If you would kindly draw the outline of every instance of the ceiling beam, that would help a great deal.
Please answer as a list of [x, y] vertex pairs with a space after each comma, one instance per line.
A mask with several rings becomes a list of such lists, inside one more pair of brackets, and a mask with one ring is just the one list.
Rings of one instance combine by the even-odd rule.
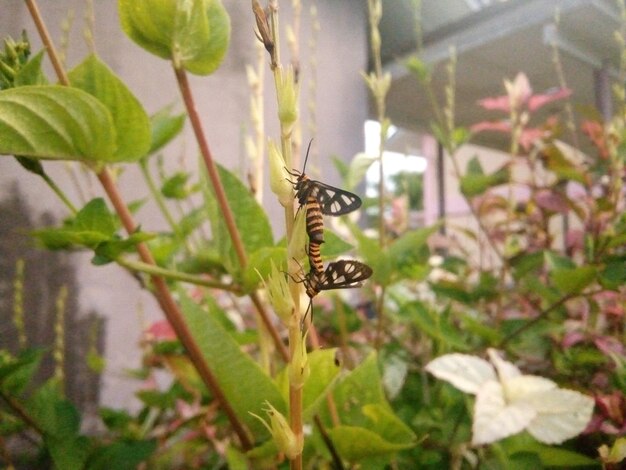
[[[450, 55], [450, 48], [454, 47], [459, 55], [510, 35], [514, 32], [545, 23], [552, 23], [557, 9], [561, 14], [585, 7], [591, 7], [596, 9], [604, 15], [618, 21], [619, 17], [618, 11], [603, 0], [557, 0], [553, 2], [548, 2], [544, 0], [518, 0], [498, 4], [467, 16], [459, 21], [435, 31], [424, 38], [424, 44], [421, 58], [428, 64], [434, 64], [447, 59]], [[402, 78], [409, 74], [403, 63], [416, 52], [384, 65], [385, 71], [391, 73], [393, 80]]]

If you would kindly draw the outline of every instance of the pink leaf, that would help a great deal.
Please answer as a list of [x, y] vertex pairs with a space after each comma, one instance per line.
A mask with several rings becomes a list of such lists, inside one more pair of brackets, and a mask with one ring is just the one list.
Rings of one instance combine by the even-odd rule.
[[537, 128], [527, 128], [522, 131], [519, 141], [520, 145], [527, 151], [531, 148], [535, 141], [536, 141], [543, 137], [544, 133], [544, 130]]
[[484, 121], [473, 125], [470, 129], [472, 132], [476, 133], [484, 131], [490, 131], [507, 132], [505, 133], [511, 132], [511, 124], [507, 121]]
[[572, 90], [565, 88], [560, 88], [549, 91], [544, 94], [539, 94], [531, 96], [528, 100], [527, 106], [529, 111], [534, 111], [551, 102], [563, 99], [568, 97], [572, 94]]
[[491, 97], [483, 99], [478, 101], [479, 106], [480, 106], [487, 110], [500, 110], [506, 112], [510, 112], [510, 101], [508, 96], [500, 96], [496, 97]]

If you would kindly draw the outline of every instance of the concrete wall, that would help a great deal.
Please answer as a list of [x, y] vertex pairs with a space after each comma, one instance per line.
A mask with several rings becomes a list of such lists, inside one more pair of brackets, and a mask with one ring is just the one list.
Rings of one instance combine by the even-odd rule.
[[[309, 96], [310, 65], [307, 45], [310, 37], [309, 12], [310, 1], [303, 1], [301, 49], [303, 121], [302, 140], [306, 143], [311, 136], [307, 129], [307, 101], [315, 100], [317, 112], [317, 131], [315, 141], [319, 155], [317, 165], [332, 182], [335, 173], [330, 162], [330, 154], [349, 158], [363, 148], [363, 124], [367, 114], [367, 92], [359, 73], [366, 65], [366, 25], [363, 2], [357, 1], [318, 0], [317, 5], [321, 27], [318, 38], [316, 97]], [[81, 283], [80, 301], [86, 310], [95, 309], [107, 315], [106, 359], [107, 367], [103, 382], [102, 404], [109, 406], [132, 406], [136, 383], [125, 376], [124, 369], [139, 366], [140, 351], [137, 344], [144, 324], [163, 317], [150, 295], [140, 290], [132, 278], [116, 266], [96, 267], [89, 263], [90, 255], [76, 255], [76, 266]], [[192, 77], [191, 82], [210, 145], [216, 159], [231, 168], [245, 167], [244, 134], [249, 127], [249, 94], [244, 65], [255, 62], [253, 22], [249, 1], [223, 0], [232, 20], [232, 45], [223, 65], [214, 75], [207, 77]], [[146, 53], [127, 38], [120, 29], [117, 14], [117, 2], [113, 0], [95, 0], [95, 44], [98, 54], [122, 79], [136, 95], [150, 114], [173, 102], [182, 110], [173, 74], [169, 64]], [[39, 5], [56, 44], [61, 37], [61, 25], [71, 9], [75, 13], [67, 50], [69, 67], [78, 64], [89, 51], [83, 38], [85, 1], [75, 0], [54, 1], [44, 0]], [[24, 172], [12, 158], [0, 156], [0, 199], [11, 181], [18, 180], [34, 212], [50, 211], [60, 218], [68, 214], [40, 179]], [[4, 0], [0, 6], [0, 35], [17, 37], [23, 29], [27, 29], [36, 52], [41, 44], [22, 0]], [[170, 166], [174, 167], [182, 162], [189, 169], [195, 168], [197, 151], [191, 131], [187, 128], [183, 137], [165, 150]], [[127, 202], [147, 196], [147, 190], [134, 167], [127, 165], [118, 181]], [[272, 80], [267, 74], [265, 108], [266, 132], [274, 139], [279, 139]], [[71, 183], [64, 163], [48, 162], [44, 167], [76, 203], [80, 204], [79, 194]], [[138, 215], [138, 220], [147, 231], [166, 227], [154, 205], [149, 202]], [[266, 190], [266, 207], [275, 223], [277, 236], [282, 230], [282, 209]], [[89, 198], [102, 194], [96, 179], [82, 185]], [[289, 24], [291, 2], [282, 0], [281, 5], [281, 25]], [[288, 52], [283, 50], [284, 61], [288, 59]]]

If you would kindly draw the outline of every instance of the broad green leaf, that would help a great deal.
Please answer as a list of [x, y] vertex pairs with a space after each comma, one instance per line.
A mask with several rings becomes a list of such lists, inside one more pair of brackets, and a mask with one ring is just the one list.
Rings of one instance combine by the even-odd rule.
[[251, 429], [255, 436], [267, 436], [267, 431], [260, 422], [248, 412], [263, 416], [264, 401], [269, 401], [280, 413], [285, 413], [286, 405], [280, 392], [273, 380], [264, 373], [257, 363], [244, 353], [216, 318], [218, 308], [213, 302], [209, 302], [209, 311], [205, 310], [181, 293], [181, 306], [187, 323], [207, 362], [218, 382], [225, 396], [242, 422]]
[[[272, 230], [265, 212], [255, 199], [246, 186], [232, 173], [218, 164], [219, 175], [246, 253], [250, 254], [264, 247], [273, 246], [273, 237]], [[203, 170], [203, 182], [202, 187], [211, 223], [213, 238], [225, 266], [232, 274], [239, 272], [239, 263], [222, 214], [215, 198], [213, 189], [210, 185], [210, 181]]]
[[477, 196], [483, 193], [488, 189], [508, 182], [510, 177], [508, 167], [505, 166], [490, 174], [485, 174], [477, 157], [473, 157], [468, 164], [466, 172], [461, 178], [460, 185], [461, 192], [468, 197], [472, 197]]
[[416, 437], [413, 431], [388, 408], [379, 404], [371, 404], [363, 406], [363, 412], [370, 420], [372, 425], [367, 428], [374, 431], [389, 442], [406, 444], [407, 445], [415, 445], [416, 441]]
[[365, 263], [373, 269], [372, 280], [381, 285], [388, 285], [391, 281], [391, 277], [393, 273], [391, 262], [386, 250], [382, 250], [377, 240], [370, 238], [355, 224], [346, 219], [346, 224], [358, 242], [358, 251]]
[[597, 465], [597, 461], [586, 456], [567, 449], [549, 446], [539, 442], [526, 433], [522, 433], [503, 440], [501, 444], [508, 455], [512, 455], [524, 452], [536, 454], [540, 459], [543, 466], [548, 467], [564, 467], [569, 468], [583, 466], [593, 466]]
[[95, 55], [90, 55], [83, 62], [68, 73], [71, 85], [85, 91], [95, 97], [106, 106], [112, 116], [116, 139], [116, 150], [112, 158], [105, 161], [136, 161], [147, 154], [150, 144], [150, 123], [147, 115], [137, 99], [120, 79]]
[[192, 73], [202, 75], [210, 74], [219, 66], [227, 49], [230, 35], [230, 19], [220, 0], [145, 0], [138, 2], [131, 0], [118, 0], [119, 13], [122, 28], [129, 37], [144, 49], [162, 58], [170, 60]]
[[172, 114], [172, 106], [170, 105], [163, 108], [150, 117], [151, 125], [151, 145], [148, 154], [150, 155], [156, 152], [162, 148], [178, 135], [183, 129], [186, 117], [186, 114], [182, 113], [177, 115]]
[[564, 293], [569, 294], [580, 292], [595, 280], [597, 273], [597, 269], [593, 266], [582, 266], [572, 269], [560, 269], [552, 271], [550, 276], [555, 286]]
[[357, 462], [365, 458], [370, 457], [393, 453], [413, 447], [415, 443], [397, 442], [392, 442], [388, 441], [368, 428], [345, 425], [340, 425], [329, 430], [328, 433], [339, 454], [342, 458], [352, 462]]
[[92, 259], [92, 263], [96, 265], [102, 265], [113, 261], [125, 252], [135, 251], [135, 247], [140, 243], [147, 241], [157, 236], [154, 234], [143, 232], [134, 232], [126, 238], [113, 237], [113, 239], [99, 244], [96, 248], [94, 259]]
[[107, 470], [111, 469], [122, 470], [134, 470], [143, 462], [149, 458], [157, 450], [157, 444], [156, 440], [137, 441], [127, 440], [118, 440], [107, 446], [97, 449], [90, 457], [86, 470]]
[[110, 112], [100, 101], [84, 91], [74, 88], [53, 85], [51, 86], [27, 86], [0, 91], [0, 154], [26, 156], [39, 158], [90, 161], [109, 161], [115, 158], [116, 146], [116, 132]]
[[97, 198], [91, 201], [83, 208], [79, 211], [74, 220], [70, 221], [64, 228], [52, 228], [37, 230], [31, 233], [36, 237], [49, 249], [63, 249], [76, 245], [83, 246], [94, 249], [101, 243], [112, 239], [117, 227], [116, 221], [113, 215], [109, 212], [103, 199]]
[[366, 425], [368, 421], [367, 417], [362, 413], [363, 406], [370, 404], [379, 404], [390, 408], [385, 397], [380, 374], [377, 362], [377, 356], [374, 352], [366, 357], [364, 361], [341, 380], [334, 388], [333, 393], [337, 409], [342, 410], [341, 420], [343, 424], [362, 426]]

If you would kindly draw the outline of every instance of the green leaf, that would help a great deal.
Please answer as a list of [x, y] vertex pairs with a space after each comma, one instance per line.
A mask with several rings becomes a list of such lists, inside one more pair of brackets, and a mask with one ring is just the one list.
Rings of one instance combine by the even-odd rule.
[[271, 271], [271, 265], [272, 259], [276, 267], [286, 270], [285, 262], [287, 250], [283, 247], [264, 247], [254, 252], [249, 258], [248, 263], [243, 274], [242, 282], [242, 286], [246, 292], [253, 290], [257, 287], [262, 278], [267, 279]]
[[77, 214], [73, 226], [77, 231], [91, 231], [100, 233], [106, 236], [112, 236], [115, 232], [117, 228], [116, 220], [114, 216], [108, 209], [103, 198], [95, 198], [85, 205]]
[[407, 443], [389, 442], [379, 435], [367, 428], [344, 425], [340, 425], [328, 431], [329, 435], [339, 454], [343, 458], [351, 462], [357, 462], [365, 458], [393, 453], [413, 447], [415, 443]]
[[[251, 254], [264, 247], [273, 246], [273, 234], [266, 213], [240, 179], [222, 166], [218, 165], [219, 176], [223, 185], [226, 196], [234, 217], [236, 225], [242, 240], [246, 253]], [[239, 263], [230, 236], [226, 227], [223, 215], [220, 211], [208, 178], [203, 170], [203, 188], [206, 204], [209, 214], [214, 241], [226, 268], [233, 274], [239, 272]]]
[[369, 418], [372, 424], [368, 429], [374, 430], [379, 435], [389, 442], [400, 443], [407, 445], [415, 445], [416, 441], [416, 436], [409, 426], [408, 426], [386, 407], [379, 404], [371, 404], [363, 406], [363, 414]]
[[450, 348], [460, 351], [465, 351], [469, 350], [469, 346], [455, 327], [447, 322], [442, 314], [433, 310], [427, 309], [419, 300], [405, 305], [401, 309], [402, 313], [407, 314], [419, 330], [431, 338]]
[[324, 228], [324, 244], [322, 250], [322, 254], [323, 258], [333, 258], [345, 253], [349, 251], [355, 247], [341, 238], [328, 228]]
[[162, 58], [170, 60], [194, 74], [204, 75], [212, 73], [220, 64], [227, 50], [230, 33], [230, 20], [226, 11], [219, 0], [145, 0], [138, 2], [131, 0], [118, 0], [119, 13], [122, 28], [129, 37], [141, 47]]
[[261, 423], [248, 412], [263, 416], [264, 403], [267, 399], [279, 412], [284, 413], [286, 409], [286, 404], [277, 386], [246, 353], [244, 353], [216, 318], [218, 307], [210, 300], [209, 305], [209, 310], [205, 311], [198, 305], [181, 293], [181, 308], [191, 331], [213, 373], [221, 387], [225, 396], [242, 422], [249, 427], [255, 436], [267, 436], [267, 431]]
[[28, 156], [38, 158], [95, 161], [109, 161], [114, 159], [115, 152], [116, 132], [111, 115], [101, 102], [89, 94], [79, 89], [54, 85], [52, 86], [27, 86], [0, 91], [0, 154]]
[[92, 455], [86, 469], [89, 470], [107, 470], [111, 469], [122, 470], [134, 470], [143, 462], [149, 458], [157, 450], [157, 444], [156, 440], [139, 441], [121, 440], [96, 450]]
[[557, 288], [564, 293], [571, 294], [580, 292], [596, 279], [597, 269], [593, 266], [580, 266], [580, 267], [569, 269], [560, 269], [552, 271], [550, 275], [552, 281]]
[[0, 354], [0, 388], [6, 393], [10, 395], [19, 395], [28, 385], [39, 368], [45, 352], [43, 349], [26, 349], [21, 352], [17, 358], [9, 357]]
[[163, 196], [170, 199], [179, 199], [177, 200], [185, 199], [190, 193], [187, 183], [190, 177], [190, 174], [185, 172], [178, 172], [164, 180], [161, 190]]
[[425, 267], [429, 253], [427, 244], [428, 238], [440, 227], [436, 224], [432, 226], [406, 232], [389, 246], [387, 255], [392, 266], [393, 272], [392, 278], [414, 278], [416, 273], [422, 276], [426, 274]]
[[162, 148], [177, 136], [183, 129], [186, 117], [185, 112], [177, 115], [172, 114], [172, 104], [163, 108], [150, 117], [151, 125], [151, 145], [148, 154], [150, 155], [156, 152]]
[[33, 85], [46, 85], [47, 81], [41, 69], [42, 60], [45, 56], [45, 51], [42, 50], [34, 56], [16, 73], [14, 81], [14, 86], [19, 87]]
[[363, 179], [367, 171], [374, 162], [378, 160], [378, 157], [369, 156], [364, 153], [358, 153], [351, 161], [348, 170], [348, 172], [345, 178], [345, 182], [346, 190], [353, 190]]
[[542, 156], [544, 159], [546, 167], [557, 175], [560, 180], [569, 180], [577, 182], [583, 185], [587, 184], [586, 171], [582, 168], [578, 167], [564, 155], [557, 145], [549, 145], [542, 149]]
[[500, 443], [508, 455], [527, 453], [532, 453], [537, 455], [544, 467], [564, 467], [569, 468], [583, 466], [597, 466], [597, 461], [582, 454], [566, 449], [557, 447], [553, 447], [540, 443], [534, 439], [527, 433], [522, 433], [508, 438]]
[[303, 394], [303, 415], [305, 420], [312, 420], [314, 415], [318, 412], [319, 406], [323, 403], [328, 393], [334, 385], [337, 378], [341, 370], [335, 361], [337, 350], [336, 348], [311, 351], [308, 355], [311, 374], [304, 387]]
[[116, 139], [116, 150], [112, 158], [106, 160], [107, 162], [136, 161], [147, 154], [150, 144], [150, 123], [147, 115], [137, 99], [120, 79], [97, 56], [92, 54], [86, 58], [83, 62], [68, 73], [71, 84], [97, 98], [109, 111], [112, 116]]
[[113, 261], [123, 253], [127, 252], [134, 251], [137, 245], [156, 237], [156, 235], [154, 234], [143, 232], [136, 232], [124, 239], [115, 237], [113, 240], [101, 242], [95, 249], [95, 256], [91, 263], [97, 265], [102, 265]]
[[461, 191], [465, 196], [470, 197], [477, 196], [485, 192], [489, 188], [503, 184], [509, 181], [509, 171], [506, 165], [490, 174], [485, 174], [477, 157], [475, 155], [468, 163], [465, 175], [461, 176], [460, 187]]

